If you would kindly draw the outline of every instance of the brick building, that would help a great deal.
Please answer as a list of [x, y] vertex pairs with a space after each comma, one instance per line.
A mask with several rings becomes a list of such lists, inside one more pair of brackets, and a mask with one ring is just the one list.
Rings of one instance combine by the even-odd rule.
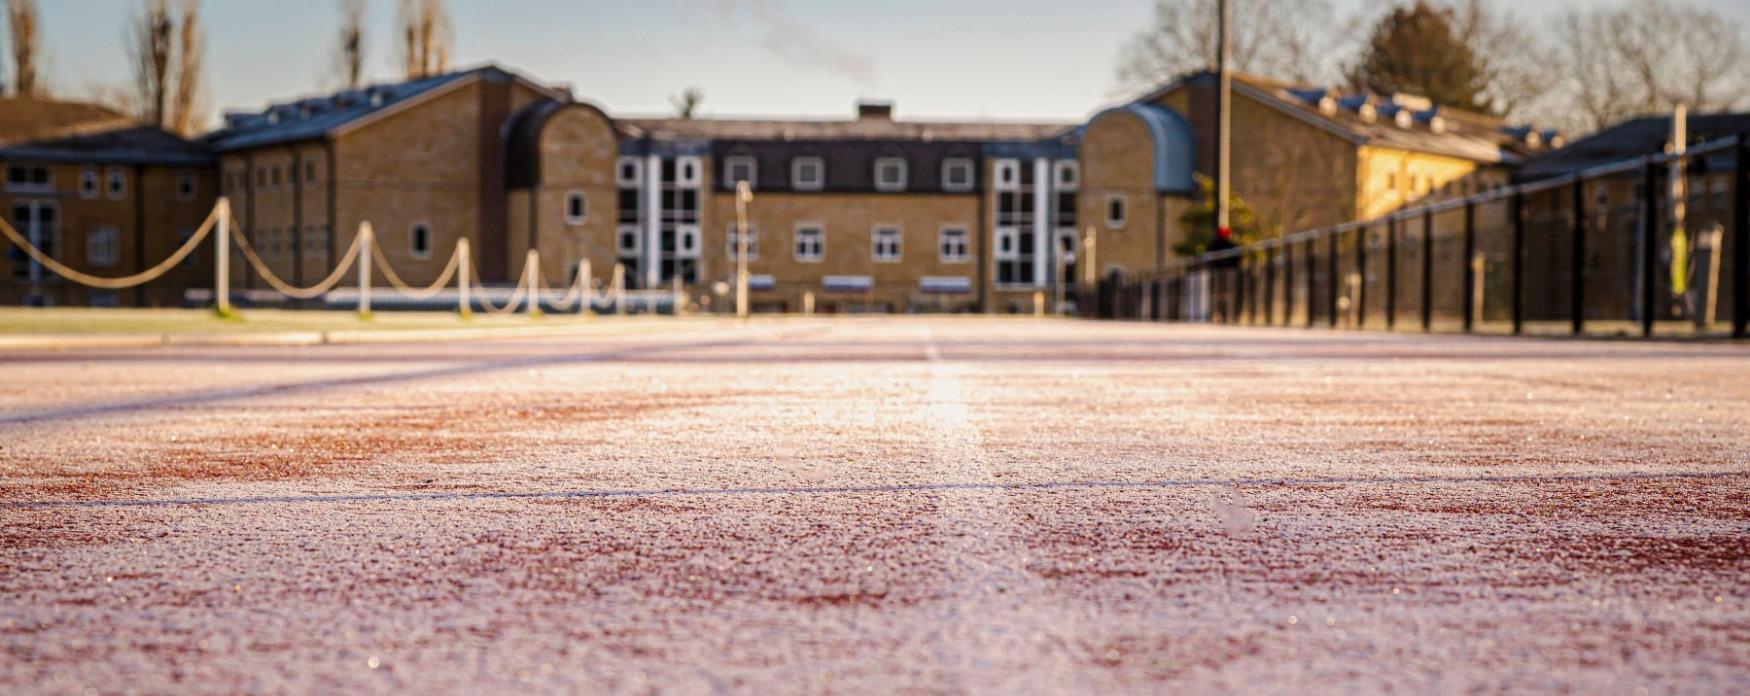
[[[370, 221], [388, 262], [410, 283], [437, 279], [459, 239], [469, 239], [480, 281], [507, 285], [519, 278], [527, 249], [538, 248], [547, 285], [563, 286], [587, 259], [600, 280], [622, 263], [632, 288], [668, 288], [678, 278], [692, 301], [722, 307], [735, 270], [735, 185], [747, 180], [756, 196], [749, 208], [752, 301], [760, 311], [797, 311], [808, 294], [827, 312], [1032, 311], [1036, 296], [1074, 301], [1073, 282], [1099, 274], [1143, 270], [1166, 261], [1189, 234], [1180, 221], [1213, 161], [1213, 75], [1195, 73], [1076, 124], [905, 120], [888, 103], [864, 103], [847, 119], [622, 118], [524, 75], [491, 65], [444, 75], [278, 103], [257, 112], [232, 114], [193, 151], [215, 163], [206, 171], [231, 201], [236, 223], [278, 276], [305, 286], [326, 275], [364, 221]], [[1378, 214], [1427, 195], [1458, 195], [1500, 184], [1542, 135], [1405, 96], [1344, 95], [1243, 76], [1235, 81], [1233, 187], [1278, 231]], [[240, 288], [263, 287], [239, 258], [235, 280]]]

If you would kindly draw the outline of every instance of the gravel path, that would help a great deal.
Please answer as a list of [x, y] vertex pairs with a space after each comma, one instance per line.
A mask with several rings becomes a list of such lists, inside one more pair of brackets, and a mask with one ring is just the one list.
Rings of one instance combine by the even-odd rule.
[[0, 692], [415, 692], [910, 693], [1417, 692], [1750, 693], [1750, 348], [1740, 345], [1522, 340], [993, 319], [871, 319], [662, 325], [579, 337], [427, 344], [0, 354]]

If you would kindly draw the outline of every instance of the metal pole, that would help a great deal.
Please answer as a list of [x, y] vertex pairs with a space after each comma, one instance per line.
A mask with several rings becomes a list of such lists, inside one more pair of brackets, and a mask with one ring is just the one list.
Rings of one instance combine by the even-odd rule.
[[1584, 204], [1585, 180], [1576, 175], [1573, 186], [1572, 204], [1572, 255], [1570, 260], [1571, 268], [1571, 302], [1570, 317], [1572, 334], [1576, 336], [1583, 335], [1585, 319], [1585, 271], [1587, 250], [1586, 245], [1586, 216]]
[[1288, 326], [1292, 324], [1292, 312], [1294, 305], [1295, 274], [1294, 273], [1295, 261], [1292, 242], [1285, 242], [1282, 249], [1283, 259], [1283, 326]]
[[230, 226], [232, 214], [228, 197], [220, 197], [217, 202], [219, 209], [218, 218], [216, 222], [215, 281], [214, 285], [215, 311], [221, 317], [231, 316], [233, 312], [229, 298]]
[[1217, 61], [1218, 83], [1217, 112], [1216, 217], [1217, 237], [1225, 237], [1230, 225], [1229, 203], [1230, 191], [1230, 148], [1231, 76], [1229, 36], [1230, 22], [1229, 3], [1225, 0], [1218, 0], [1219, 17], [1218, 22], [1218, 57]]
[[1360, 329], [1365, 326], [1366, 316], [1366, 299], [1367, 249], [1369, 238], [1369, 228], [1365, 226], [1357, 230], [1357, 242], [1356, 257], [1358, 281], [1356, 285], [1354, 309], [1355, 328]]
[[1734, 149], [1733, 200], [1731, 225], [1733, 237], [1733, 321], [1732, 335], [1736, 338], [1750, 337], [1750, 144], [1743, 135], [1739, 135], [1739, 147]]
[[1642, 337], [1650, 337], [1654, 330], [1655, 304], [1655, 281], [1657, 273], [1658, 252], [1656, 248], [1658, 227], [1658, 208], [1655, 203], [1657, 192], [1655, 185], [1655, 167], [1650, 157], [1642, 166], [1642, 199], [1641, 242], [1642, 257], [1639, 271], [1641, 327]]
[[1333, 230], [1329, 237], [1327, 265], [1328, 305], [1329, 312], [1328, 323], [1333, 328], [1338, 325], [1338, 298], [1340, 290], [1339, 265], [1339, 239], [1342, 230]]
[[[1477, 280], [1473, 257], [1475, 253], [1475, 245], [1474, 204], [1467, 200], [1463, 209], [1462, 247], [1461, 268], [1463, 273], [1462, 324], [1462, 331], [1467, 334], [1473, 331], [1478, 308], [1476, 300]], [[1520, 236], [1515, 227], [1515, 247], [1519, 245]], [[1514, 311], [1515, 332], [1517, 333], [1518, 311]], [[1517, 307], [1519, 293], [1514, 291], [1514, 302]], [[1514, 193], [1516, 202], [1519, 194]], [[1515, 279], [1519, 275], [1515, 272]]]
[[370, 317], [372, 311], [371, 306], [371, 260], [374, 244], [372, 228], [370, 222], [361, 222], [359, 229], [359, 250], [357, 258], [358, 270], [359, 296], [358, 315], [361, 319]]
[[1274, 312], [1276, 305], [1275, 301], [1277, 289], [1277, 265], [1279, 261], [1280, 253], [1274, 245], [1264, 249], [1265, 286], [1263, 296], [1263, 306], [1264, 326], [1274, 325]]
[[1526, 239], [1524, 193], [1516, 191], [1510, 203], [1510, 213], [1512, 217], [1512, 246], [1510, 263], [1511, 283], [1511, 321], [1513, 334], [1518, 335], [1522, 333], [1524, 320], [1524, 265]]
[[1315, 250], [1316, 238], [1309, 237], [1305, 243], [1305, 274], [1307, 278], [1306, 307], [1306, 327], [1311, 328], [1314, 324], [1314, 300], [1316, 255]]
[[1433, 231], [1433, 209], [1425, 209], [1423, 215], [1423, 225], [1421, 251], [1422, 262], [1421, 266], [1420, 303], [1422, 329], [1426, 333], [1432, 331]]
[[748, 294], [749, 286], [748, 253], [747, 204], [752, 200], [751, 187], [747, 181], [738, 181], [737, 186], [736, 204], [737, 224], [737, 261], [736, 284], [736, 316], [744, 320], [749, 317]]
[[1386, 327], [1388, 331], [1395, 329], [1396, 306], [1398, 288], [1397, 269], [1398, 262], [1397, 245], [1397, 219], [1393, 217], [1387, 219], [1387, 228], [1386, 251], [1387, 257], [1385, 306], [1386, 310]]
[[526, 308], [525, 312], [528, 316], [535, 317], [541, 316], [543, 312], [540, 306], [539, 267], [539, 250], [531, 248], [527, 252], [524, 270], [524, 283], [527, 289], [525, 293]]

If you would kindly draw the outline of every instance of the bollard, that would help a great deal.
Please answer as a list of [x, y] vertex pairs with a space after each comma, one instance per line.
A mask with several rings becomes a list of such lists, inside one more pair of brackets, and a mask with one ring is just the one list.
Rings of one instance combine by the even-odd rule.
[[215, 272], [214, 294], [215, 298], [215, 313], [222, 318], [228, 318], [235, 315], [230, 304], [229, 291], [230, 231], [231, 212], [228, 197], [220, 197], [217, 202], [219, 208], [216, 233]]
[[612, 280], [612, 293], [616, 315], [625, 316], [625, 264], [615, 264]]
[[463, 238], [458, 241], [458, 282], [458, 316], [463, 319], [468, 319], [472, 316], [470, 292], [470, 277], [471, 261], [470, 244], [468, 239]]
[[1045, 313], [1045, 305], [1044, 293], [1041, 291], [1036, 291], [1033, 295], [1034, 317], [1043, 317]]
[[579, 312], [586, 313], [592, 317], [597, 315], [594, 306], [595, 293], [593, 283], [593, 268], [589, 259], [585, 258], [580, 261], [578, 282], [581, 294]]
[[538, 318], [544, 315], [540, 307], [540, 289], [538, 284], [540, 259], [538, 249], [529, 249], [525, 259], [524, 275], [523, 284], [527, 288], [525, 296], [527, 304], [526, 314], [532, 318]]
[[804, 316], [811, 316], [814, 314], [815, 302], [815, 298], [812, 290], [804, 293], [803, 302]]
[[361, 222], [359, 229], [359, 251], [357, 256], [359, 292], [358, 316], [362, 321], [371, 318], [371, 262], [374, 246], [373, 231], [370, 222]]
[[1473, 327], [1481, 323], [1483, 315], [1487, 258], [1483, 252], [1476, 252], [1471, 259], [1470, 305], [1469, 309], [1471, 313], [1467, 326]]
[[673, 310], [672, 315], [678, 317], [682, 315], [686, 300], [680, 275], [678, 273], [672, 277], [672, 300]]

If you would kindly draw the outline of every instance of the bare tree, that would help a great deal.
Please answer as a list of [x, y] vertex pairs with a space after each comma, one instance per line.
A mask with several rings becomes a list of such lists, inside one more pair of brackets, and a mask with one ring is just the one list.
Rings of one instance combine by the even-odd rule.
[[177, 43], [175, 85], [170, 108], [168, 130], [187, 136], [192, 136], [198, 131], [205, 119], [202, 92], [204, 76], [204, 35], [199, 20], [199, 0], [183, 0]]
[[1555, 32], [1562, 107], [1573, 114], [1567, 126], [1577, 130], [1594, 130], [1630, 117], [1667, 112], [1680, 103], [1697, 113], [1727, 110], [1743, 104], [1750, 95], [1745, 68], [1744, 28], [1713, 10], [1666, 0], [1629, 0], [1621, 5], [1586, 10], [1570, 9], [1558, 18]]
[[670, 100], [675, 108], [678, 117], [685, 119], [691, 119], [695, 117], [704, 99], [704, 92], [699, 87], [687, 87], [679, 95], [671, 96]]
[[406, 77], [411, 79], [440, 74], [448, 70], [453, 37], [449, 16], [443, 0], [400, 0], [399, 17], [402, 63]]
[[[1326, 0], [1230, 0], [1231, 17], [1230, 58], [1236, 70], [1304, 82], [1321, 82], [1333, 79], [1335, 67], [1329, 59], [1345, 32], [1337, 30], [1331, 7]], [[1153, 0], [1153, 19], [1148, 28], [1131, 37], [1122, 49], [1118, 77], [1123, 88], [1132, 89], [1153, 85], [1183, 73], [1215, 66], [1217, 57], [1217, 0]]]
[[1457, 35], [1471, 50], [1483, 84], [1483, 97], [1492, 103], [1493, 111], [1504, 118], [1521, 119], [1535, 115], [1552, 85], [1549, 52], [1541, 39], [1529, 31], [1507, 10], [1484, 0], [1452, 0]]
[[149, 125], [164, 127], [168, 122], [168, 104], [172, 87], [171, 67], [174, 48], [174, 19], [166, 0], [144, 0], [142, 11], [131, 21], [127, 35], [130, 58], [132, 62], [141, 120]]
[[7, 0], [7, 5], [13, 63], [12, 95], [23, 97], [35, 97], [46, 91], [40, 75], [40, 36], [39, 13], [35, 0]]
[[338, 70], [347, 88], [357, 88], [362, 82], [364, 59], [364, 14], [366, 7], [366, 0], [340, 0], [342, 23], [340, 31], [337, 54]]

